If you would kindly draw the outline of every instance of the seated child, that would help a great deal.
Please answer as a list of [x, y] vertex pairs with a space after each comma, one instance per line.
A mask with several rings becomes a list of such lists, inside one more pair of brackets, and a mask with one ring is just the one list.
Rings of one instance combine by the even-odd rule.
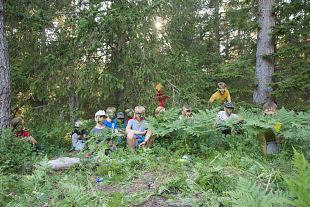
[[192, 107], [188, 105], [184, 105], [182, 108], [182, 111], [180, 117], [179, 115], [179, 119], [187, 119], [193, 121]]
[[165, 112], [165, 108], [161, 106], [158, 106], [155, 110], [155, 114], [154, 112], [155, 117], [159, 117], [160, 116]]
[[27, 139], [30, 143], [34, 145], [38, 144], [38, 142], [31, 136], [29, 132], [24, 129], [24, 122], [22, 118], [20, 117], [16, 117], [11, 120], [11, 125], [13, 129], [12, 129], [15, 134], [17, 137], [21, 137]]
[[[258, 133], [257, 137], [259, 141], [260, 147], [260, 149], [264, 156], [267, 157], [267, 154], [271, 154], [279, 152], [279, 145], [283, 140], [283, 138], [279, 133], [282, 127], [282, 123], [277, 122], [273, 128], [265, 129]], [[274, 101], [269, 101], [264, 104], [263, 109], [263, 114], [269, 116], [270, 114], [270, 116], [274, 115], [277, 111], [277, 105]]]
[[232, 133], [232, 130], [230, 126], [227, 126], [227, 121], [231, 120], [235, 124], [237, 124], [241, 122], [241, 120], [237, 114], [233, 113], [234, 109], [234, 107], [232, 103], [230, 102], [228, 102], [224, 104], [224, 111], [222, 111], [218, 112], [215, 125], [220, 128], [223, 134], [227, 135]]
[[116, 127], [114, 122], [113, 121], [114, 117], [115, 119], [116, 108], [114, 107], [108, 107], [106, 111], [107, 118], [104, 120], [103, 125], [108, 128], [112, 129], [113, 133]]
[[152, 132], [148, 129], [147, 125], [147, 121], [145, 119], [145, 108], [142, 106], [136, 106], [134, 110], [134, 118], [128, 121], [128, 123], [126, 129], [127, 138], [128, 146], [129, 148], [134, 149], [138, 146], [142, 146], [146, 145], [149, 147], [151, 146], [152, 142], [151, 138]]
[[87, 131], [84, 129], [83, 128], [80, 132], [80, 128], [82, 124], [82, 122], [81, 121], [77, 121], [76, 123], [75, 121], [74, 129], [71, 134], [72, 144], [71, 150], [78, 150], [76, 151], [82, 150], [84, 146], [84, 142], [87, 138]]

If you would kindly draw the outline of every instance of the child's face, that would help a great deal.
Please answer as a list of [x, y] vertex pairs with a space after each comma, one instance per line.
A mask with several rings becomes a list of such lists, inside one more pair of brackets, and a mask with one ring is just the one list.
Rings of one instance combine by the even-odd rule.
[[115, 113], [109, 113], [107, 114], [110, 119], [113, 119], [115, 117]]
[[144, 113], [135, 113], [135, 116], [137, 120], [142, 120], [144, 117]]
[[156, 117], [160, 117], [163, 116], [163, 115], [165, 111], [164, 109], [162, 110], [161, 110], [156, 113], [155, 114]]
[[185, 117], [186, 116], [190, 117], [192, 114], [192, 110], [191, 109], [188, 109], [184, 110]]
[[103, 115], [99, 116], [99, 120], [98, 118], [99, 123], [101, 123], [105, 120], [106, 116], [101, 116]]
[[272, 107], [268, 108], [266, 108], [263, 113], [267, 115], [271, 115], [275, 113], [276, 111], [276, 109]]
[[225, 108], [226, 113], [229, 115], [231, 115], [233, 112], [233, 108]]
[[122, 124], [123, 122], [124, 124], [124, 119], [123, 118], [119, 118], [118, 117], [117, 122]]

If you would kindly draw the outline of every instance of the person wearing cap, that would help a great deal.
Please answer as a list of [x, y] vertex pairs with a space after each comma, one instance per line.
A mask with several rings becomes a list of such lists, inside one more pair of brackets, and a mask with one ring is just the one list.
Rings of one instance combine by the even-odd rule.
[[95, 120], [96, 124], [94, 128], [90, 131], [90, 134], [97, 134], [102, 133], [102, 132], [105, 127], [103, 124], [104, 120], [108, 117], [107, 116], [104, 110], [100, 110], [95, 113]]
[[71, 134], [72, 144], [71, 150], [78, 150], [76, 151], [82, 150], [84, 146], [84, 142], [87, 138], [87, 131], [84, 129], [83, 128], [80, 132], [80, 127], [82, 126], [82, 122], [80, 121], [76, 121], [74, 127], [74, 129]]
[[[280, 122], [276, 122], [272, 128], [265, 129], [261, 130], [260, 131], [257, 136], [259, 142], [259, 146], [261, 151], [265, 158], [269, 154], [271, 154], [278, 153], [280, 148], [279, 149], [279, 144], [283, 142], [283, 138], [280, 134], [281, 128], [282, 128], [282, 124]], [[263, 106], [263, 114], [267, 116], [271, 116], [277, 113], [277, 105], [275, 102], [271, 101], [267, 101]]]
[[129, 148], [134, 149], [138, 146], [142, 147], [146, 145], [149, 147], [151, 146], [152, 142], [151, 138], [152, 132], [148, 129], [147, 125], [147, 121], [145, 119], [145, 108], [142, 106], [136, 106], [134, 110], [134, 118], [130, 120], [129, 121], [127, 125], [126, 130], [128, 146]]
[[212, 95], [209, 100], [209, 104], [210, 103], [216, 102], [221, 104], [222, 105], [226, 102], [231, 102], [231, 97], [226, 85], [224, 82], [219, 82], [218, 84], [218, 88], [216, 92], [212, 94]]
[[115, 123], [116, 122], [113, 122], [114, 117], [115, 119], [116, 108], [114, 107], [108, 107], [106, 111], [107, 118], [104, 120], [103, 125], [108, 128], [112, 129], [113, 133], [116, 128]]
[[230, 121], [231, 121], [235, 124], [237, 124], [241, 122], [241, 120], [238, 115], [232, 112], [234, 112], [234, 107], [232, 103], [230, 102], [226, 102], [224, 105], [224, 110], [219, 112], [218, 113], [216, 119], [216, 126], [220, 128], [223, 134], [224, 133], [225, 135], [230, 134], [231, 134], [231, 127], [227, 126], [227, 122]]
[[125, 129], [126, 127], [124, 120], [125, 120], [125, 117], [123, 112], [118, 112], [116, 117], [113, 121], [114, 125], [115, 123], [115, 128], [122, 131], [122, 129]]
[[30, 143], [34, 145], [38, 144], [38, 143], [35, 138], [32, 137], [30, 133], [26, 130], [24, 128], [24, 122], [22, 118], [20, 117], [16, 117], [11, 120], [11, 125], [13, 133], [15, 133], [16, 137], [21, 137], [27, 139]]
[[118, 144], [121, 144], [124, 136], [125, 134], [125, 129], [126, 127], [124, 121], [124, 113], [122, 112], [118, 112], [116, 117], [113, 121], [113, 122], [115, 126], [115, 133], [118, 134]]
[[[95, 137], [97, 138], [101, 136], [99, 135], [102, 135], [103, 131], [106, 127], [103, 124], [104, 120], [108, 117], [107, 116], [104, 110], [100, 110], [95, 113], [95, 119], [96, 125], [91, 129], [90, 134], [90, 135]], [[96, 151], [92, 151], [85, 154], [84, 157], [87, 158], [91, 157], [95, 152]], [[96, 140], [97, 143], [100, 143], [100, 140]]]

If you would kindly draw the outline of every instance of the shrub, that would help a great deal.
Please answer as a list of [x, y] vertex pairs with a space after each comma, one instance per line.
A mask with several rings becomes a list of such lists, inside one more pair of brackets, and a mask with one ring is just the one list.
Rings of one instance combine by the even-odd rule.
[[5, 174], [10, 173], [21, 173], [28, 172], [32, 170], [33, 161], [35, 152], [34, 151], [34, 146], [25, 139], [16, 136], [12, 134], [11, 129], [2, 129], [0, 132], [0, 172]]
[[310, 166], [307, 160], [305, 160], [304, 156], [296, 151], [295, 150], [294, 155], [293, 164], [295, 168], [296, 171], [294, 175], [286, 179], [286, 181], [288, 185], [290, 195], [294, 197], [291, 203], [292, 205], [300, 207], [306, 207], [310, 206]]

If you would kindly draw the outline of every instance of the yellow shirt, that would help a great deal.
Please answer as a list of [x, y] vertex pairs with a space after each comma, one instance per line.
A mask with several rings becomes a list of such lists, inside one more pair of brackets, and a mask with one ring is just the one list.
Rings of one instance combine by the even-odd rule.
[[212, 95], [209, 100], [210, 103], [211, 101], [211, 103], [215, 101], [218, 102], [220, 102], [222, 104], [225, 102], [231, 102], [231, 97], [229, 92], [226, 88], [223, 95], [218, 91], [213, 94]]

